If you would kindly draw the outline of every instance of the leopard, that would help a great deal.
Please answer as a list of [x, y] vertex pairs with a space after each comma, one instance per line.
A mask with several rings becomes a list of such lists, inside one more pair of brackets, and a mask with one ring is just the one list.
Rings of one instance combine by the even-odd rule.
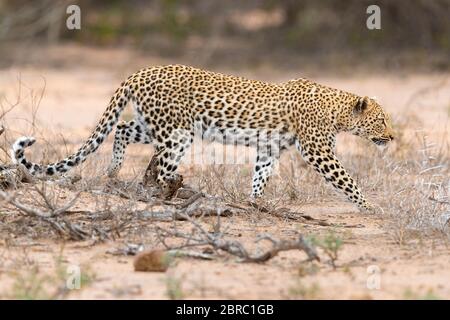
[[[90, 154], [95, 152], [115, 127], [112, 158], [106, 173], [111, 178], [116, 177], [124, 161], [125, 150], [129, 144], [152, 144], [155, 151], [156, 181], [162, 191], [170, 190], [170, 183], [178, 175], [177, 170], [184, 155], [196, 137], [244, 146], [256, 148], [256, 157], [253, 172], [250, 197], [254, 199], [262, 197], [274, 167], [283, 152], [291, 147], [296, 148], [307, 164], [362, 211], [374, 211], [374, 206], [365, 197], [357, 184], [336, 156], [336, 135], [342, 132], [347, 132], [369, 141], [379, 147], [384, 148], [394, 137], [391, 118], [376, 99], [351, 93], [314, 82], [305, 78], [300, 78], [278, 83], [273, 83], [214, 72], [194, 67], [176, 64], [144, 68], [129, 76], [114, 92], [106, 109], [88, 139], [72, 154], [60, 161], [44, 165], [31, 162], [24, 155], [25, 149], [37, 141], [32, 137], [25, 136], [17, 139], [11, 151], [13, 161], [24, 165], [31, 175], [45, 177], [63, 174], [84, 162]], [[134, 116], [131, 121], [120, 120], [120, 116], [129, 102], [133, 106]]]

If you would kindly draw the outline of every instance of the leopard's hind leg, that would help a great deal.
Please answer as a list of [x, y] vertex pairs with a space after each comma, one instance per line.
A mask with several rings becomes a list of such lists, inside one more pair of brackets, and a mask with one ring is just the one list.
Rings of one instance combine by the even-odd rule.
[[151, 137], [146, 126], [140, 122], [135, 120], [127, 122], [123, 121], [117, 125], [113, 147], [112, 159], [107, 171], [108, 177], [115, 177], [118, 173], [123, 164], [126, 147], [131, 143], [151, 144], [152, 140]]
[[274, 157], [264, 153], [258, 153], [256, 158], [256, 162], [254, 168], [254, 172], [252, 182], [252, 189], [251, 198], [258, 198], [262, 196], [267, 183], [269, 179], [272, 174], [273, 168], [275, 164], [279, 157]]
[[295, 140], [292, 138], [281, 135], [276, 132], [266, 132], [264, 137], [259, 133], [256, 160], [252, 182], [252, 189], [251, 198], [257, 198], [261, 197], [272, 173], [275, 165], [283, 152], [293, 145]]

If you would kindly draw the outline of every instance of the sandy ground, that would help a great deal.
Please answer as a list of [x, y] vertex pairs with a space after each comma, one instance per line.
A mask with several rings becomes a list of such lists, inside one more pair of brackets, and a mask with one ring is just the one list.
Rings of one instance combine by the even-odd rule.
[[[54, 274], [54, 260], [60, 250], [65, 264], [82, 266], [81, 270], [92, 276], [93, 280], [68, 294], [68, 298], [106, 299], [111, 298], [165, 299], [170, 297], [171, 284], [177, 284], [179, 297], [206, 299], [222, 298], [229, 299], [247, 298], [252, 299], [304, 298], [309, 299], [357, 299], [450, 298], [450, 249], [448, 239], [429, 237], [412, 237], [400, 245], [385, 226], [391, 222], [376, 215], [360, 214], [351, 204], [335, 199], [321, 199], [318, 195], [313, 202], [296, 204], [295, 208], [315, 218], [325, 219], [329, 222], [356, 226], [337, 230], [343, 241], [335, 271], [326, 261], [316, 265], [304, 262], [306, 256], [300, 252], [286, 252], [263, 264], [241, 263], [229, 257], [213, 261], [207, 261], [187, 258], [179, 259], [164, 273], [133, 272], [133, 257], [110, 255], [108, 251], [119, 247], [131, 239], [119, 238], [115, 241], [92, 245], [88, 242], [66, 242], [23, 234], [3, 235], [0, 244], [0, 297], [20, 298], [17, 289], [18, 278], [12, 271], [18, 271], [29, 275], [32, 266], [39, 266], [39, 274]], [[18, 106], [3, 119], [8, 129], [6, 138], [11, 141], [20, 135], [36, 135], [38, 142], [29, 153], [33, 160], [56, 159], [58, 155], [46, 153], [43, 140], [62, 147], [57, 150], [63, 154], [76, 148], [90, 132], [116, 87], [128, 73], [146, 65], [163, 63], [167, 61], [141, 57], [133, 61], [127, 52], [93, 52], [89, 62], [60, 66], [39, 65], [17, 66], [0, 71], [0, 92], [4, 108], [21, 96]], [[380, 73], [372, 74], [367, 72], [342, 76], [305, 69], [301, 77], [308, 77], [325, 84], [363, 95], [376, 96], [393, 116], [394, 123], [403, 121], [408, 114], [405, 132], [412, 135], [419, 130], [425, 131], [431, 140], [438, 143], [450, 141], [449, 119], [450, 109], [450, 74]], [[256, 217], [241, 215], [224, 218], [223, 223], [229, 226], [230, 237], [251, 242], [259, 233], [270, 233], [279, 237], [291, 236], [296, 231], [329, 233], [329, 227], [316, 226], [259, 213]], [[132, 146], [121, 178], [125, 179], [144, 169], [152, 151], [150, 146]], [[256, 70], [216, 70], [268, 81], [281, 81], [300, 76], [293, 71], [283, 72], [262, 67]], [[111, 151], [112, 135], [101, 149], [100, 157], [94, 158], [105, 167]], [[353, 137], [339, 137], [338, 153], [352, 152]], [[84, 55], [76, 51], [71, 58], [75, 61]], [[118, 63], [116, 68], [105, 60], [127, 61]], [[189, 177], [189, 166], [181, 169]], [[31, 125], [35, 113], [36, 126]], [[85, 204], [95, 200], [85, 198]]]

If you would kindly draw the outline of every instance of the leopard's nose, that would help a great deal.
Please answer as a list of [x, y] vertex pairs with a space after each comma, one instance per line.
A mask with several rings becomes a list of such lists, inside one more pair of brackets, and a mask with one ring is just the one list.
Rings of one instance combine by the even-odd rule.
[[390, 140], [394, 140], [394, 137], [391, 133], [389, 136]]

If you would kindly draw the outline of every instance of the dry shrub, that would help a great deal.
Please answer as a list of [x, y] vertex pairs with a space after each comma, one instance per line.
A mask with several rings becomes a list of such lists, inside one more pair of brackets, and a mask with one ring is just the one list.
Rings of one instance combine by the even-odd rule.
[[364, 154], [350, 159], [346, 157], [343, 162], [353, 170], [361, 173], [359, 183], [370, 199], [380, 206], [385, 216], [390, 218], [388, 229], [395, 241], [402, 244], [408, 235], [429, 235], [435, 232], [450, 236], [449, 224], [450, 216], [450, 160], [448, 134], [444, 132], [440, 141], [435, 141], [428, 134], [428, 130], [419, 130], [413, 131], [411, 127], [420, 127], [418, 119], [411, 117], [404, 117], [402, 122], [397, 123], [397, 133], [396, 140], [389, 149], [381, 153], [372, 148], [366, 148]]

